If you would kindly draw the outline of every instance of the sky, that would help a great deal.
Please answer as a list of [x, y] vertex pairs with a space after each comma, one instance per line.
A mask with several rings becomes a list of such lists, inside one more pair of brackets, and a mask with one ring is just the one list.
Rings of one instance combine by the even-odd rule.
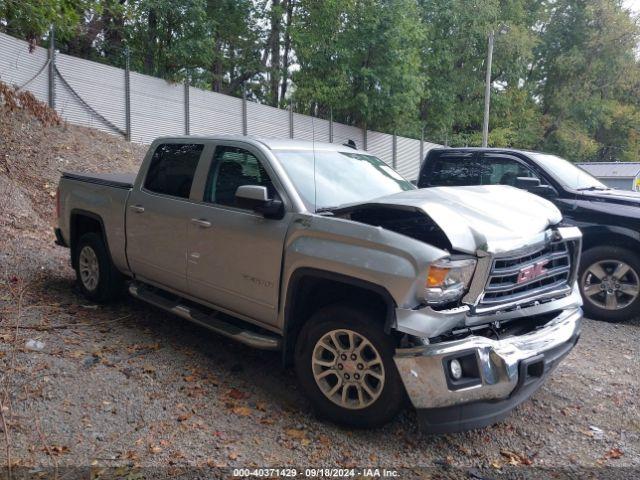
[[640, 13], [640, 0], [624, 0], [623, 2], [624, 6], [628, 8], [636, 13]]

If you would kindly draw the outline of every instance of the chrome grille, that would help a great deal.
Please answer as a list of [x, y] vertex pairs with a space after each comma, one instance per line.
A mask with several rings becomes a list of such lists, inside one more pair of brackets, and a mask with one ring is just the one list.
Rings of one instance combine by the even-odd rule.
[[[480, 305], [485, 306], [495, 306], [528, 299], [569, 286], [569, 282], [571, 275], [571, 254], [567, 241], [557, 243], [551, 243], [530, 252], [516, 256], [498, 257], [493, 260]], [[543, 269], [532, 278], [528, 278], [522, 272], [540, 265]]]

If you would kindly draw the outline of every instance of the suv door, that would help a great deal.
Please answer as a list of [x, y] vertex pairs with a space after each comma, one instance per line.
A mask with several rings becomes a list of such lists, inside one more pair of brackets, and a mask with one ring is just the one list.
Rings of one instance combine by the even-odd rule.
[[126, 214], [127, 257], [131, 271], [143, 281], [168, 287], [183, 292], [187, 291], [186, 269], [187, 227], [193, 205], [190, 201], [190, 196], [199, 161], [204, 149], [204, 144], [184, 143], [162, 143], [157, 146], [147, 165], [141, 167], [146, 173], [143, 179], [137, 182], [129, 197]]
[[237, 206], [235, 193], [241, 185], [257, 185], [267, 187], [270, 198], [279, 198], [287, 206], [284, 190], [271, 179], [277, 179], [259, 150], [239, 142], [217, 143], [209, 168], [202, 200], [194, 210], [188, 229], [187, 275], [190, 294], [206, 302], [271, 327], [276, 326], [279, 286], [283, 248], [290, 217], [289, 212], [281, 219], [268, 219], [253, 211]]

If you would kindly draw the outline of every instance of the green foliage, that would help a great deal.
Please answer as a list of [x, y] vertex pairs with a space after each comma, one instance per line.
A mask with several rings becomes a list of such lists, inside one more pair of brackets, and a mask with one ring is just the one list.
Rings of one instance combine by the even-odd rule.
[[299, 67], [293, 78], [295, 85], [294, 99], [302, 105], [316, 105], [324, 115], [331, 108], [335, 119], [376, 129], [403, 132], [416, 121], [419, 102], [423, 92], [424, 80], [420, 71], [420, 49], [423, 39], [422, 27], [415, 2], [408, 0], [389, 2], [382, 0], [302, 0], [293, 29], [293, 44]]
[[359, 126], [418, 138], [423, 130], [428, 140], [455, 145], [480, 145], [488, 33], [496, 32], [491, 84], [490, 145], [540, 149], [576, 160], [640, 160], [640, 26], [618, 0], [124, 0], [0, 0], [0, 30], [35, 43], [46, 43], [50, 24], [56, 28], [57, 47], [63, 52], [123, 67], [128, 49], [131, 69], [173, 81], [189, 80], [195, 86], [238, 96], [245, 92], [251, 100], [282, 106], [291, 99], [299, 110]]

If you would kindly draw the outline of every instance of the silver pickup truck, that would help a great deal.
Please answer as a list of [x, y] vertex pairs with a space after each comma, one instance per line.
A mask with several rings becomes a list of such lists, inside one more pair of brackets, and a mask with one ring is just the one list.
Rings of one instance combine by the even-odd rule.
[[253, 347], [281, 351], [284, 365], [294, 365], [301, 387], [320, 416], [352, 426], [375, 426], [390, 421], [409, 399], [417, 411], [421, 427], [435, 433], [480, 427], [498, 421], [533, 393], [578, 340], [582, 313], [576, 278], [582, 236], [577, 228], [562, 226], [560, 212], [548, 201], [509, 186], [446, 187], [418, 190], [385, 163], [365, 151], [341, 145], [244, 137], [161, 137], [152, 144], [137, 176], [64, 173], [58, 187], [56, 242], [68, 247], [82, 293], [95, 302], [112, 301], [127, 285], [130, 295]]

